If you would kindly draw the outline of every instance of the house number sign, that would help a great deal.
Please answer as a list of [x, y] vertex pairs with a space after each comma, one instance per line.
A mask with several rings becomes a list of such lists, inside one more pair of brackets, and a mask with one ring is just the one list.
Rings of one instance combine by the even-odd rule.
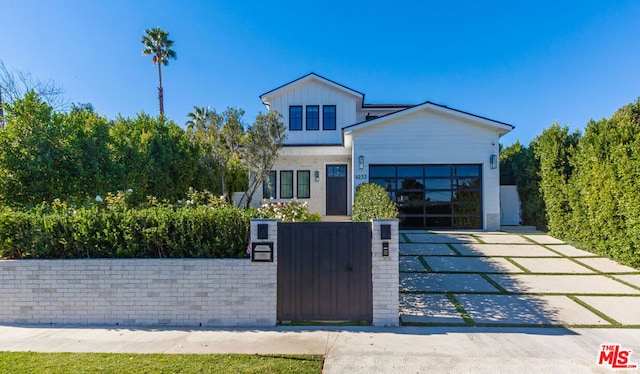
[[362, 180], [366, 180], [367, 178], [367, 174], [356, 174], [355, 177], [355, 179]]

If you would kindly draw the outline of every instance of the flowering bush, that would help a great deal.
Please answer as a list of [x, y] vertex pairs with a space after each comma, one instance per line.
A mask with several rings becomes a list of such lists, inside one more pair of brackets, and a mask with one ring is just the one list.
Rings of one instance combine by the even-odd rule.
[[310, 213], [306, 202], [302, 203], [294, 199], [287, 203], [281, 203], [275, 202], [271, 199], [264, 202], [261, 207], [257, 210], [257, 214], [256, 218], [269, 218], [278, 219], [284, 222], [315, 222], [320, 221], [320, 217], [319, 213]]

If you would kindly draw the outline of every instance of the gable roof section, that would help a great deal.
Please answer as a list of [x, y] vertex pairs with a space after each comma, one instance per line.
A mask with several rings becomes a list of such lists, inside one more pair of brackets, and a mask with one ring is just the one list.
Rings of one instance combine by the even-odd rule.
[[292, 87], [300, 85], [315, 80], [323, 83], [331, 87], [350, 95], [354, 96], [363, 101], [364, 99], [364, 94], [316, 74], [312, 72], [306, 75], [260, 95], [260, 98], [264, 104], [268, 107], [270, 102], [269, 98], [275, 96]]
[[406, 108], [371, 120], [358, 123], [343, 128], [343, 132], [347, 134], [356, 131], [414, 113], [424, 109], [428, 109], [434, 112], [464, 119], [489, 127], [492, 127], [497, 129], [502, 136], [515, 128], [515, 126], [502, 122], [444, 106], [427, 101], [427, 102]]

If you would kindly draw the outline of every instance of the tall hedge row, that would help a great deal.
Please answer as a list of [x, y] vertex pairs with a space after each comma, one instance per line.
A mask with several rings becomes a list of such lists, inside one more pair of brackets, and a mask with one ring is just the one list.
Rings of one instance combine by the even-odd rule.
[[236, 258], [244, 256], [247, 246], [250, 217], [251, 212], [227, 205], [216, 206], [174, 206], [164, 205], [133, 209], [95, 206], [73, 209], [64, 207], [47, 211], [32, 211], [26, 212], [5, 208], [0, 211], [0, 257], [9, 258], [165, 258]]
[[547, 222], [545, 206], [539, 186], [540, 180], [539, 172], [540, 168], [540, 162], [536, 158], [534, 152], [536, 141], [531, 142], [529, 147], [524, 146], [517, 142], [506, 148], [500, 152], [500, 185], [516, 185], [520, 200], [520, 208], [522, 225], [532, 225], [542, 230], [547, 230]]
[[587, 125], [583, 137], [578, 133], [569, 133], [567, 128], [554, 125], [536, 139], [535, 154], [540, 163], [540, 188], [545, 202], [550, 232], [555, 236], [578, 243], [584, 247], [609, 256], [633, 266], [640, 267], [640, 100], [619, 109], [611, 118], [592, 121]]

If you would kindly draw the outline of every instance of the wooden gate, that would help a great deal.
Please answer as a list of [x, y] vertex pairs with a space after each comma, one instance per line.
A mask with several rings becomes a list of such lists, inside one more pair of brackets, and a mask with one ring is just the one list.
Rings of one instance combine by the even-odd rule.
[[371, 228], [371, 223], [314, 222], [316, 223], [278, 223], [278, 274], [277, 317], [279, 322], [312, 321], [352, 321], [372, 323]]

